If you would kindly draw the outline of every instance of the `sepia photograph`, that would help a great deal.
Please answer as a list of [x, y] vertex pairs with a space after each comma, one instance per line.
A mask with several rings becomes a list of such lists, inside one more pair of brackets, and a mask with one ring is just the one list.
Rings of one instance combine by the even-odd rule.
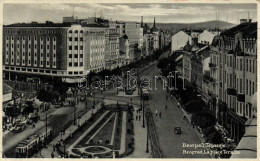
[[223, 159], [246, 158], [257, 159], [257, 25], [258, 3], [253, 1], [241, 3], [209, 3], [154, 2], [104, 2], [86, 1], [82, 3], [70, 1], [65, 3], [32, 1], [25, 3], [16, 2], [2, 4], [2, 82], [2, 142], [1, 157], [6, 159], [15, 158], [111, 158], [178, 159], [184, 158], [197, 159]]

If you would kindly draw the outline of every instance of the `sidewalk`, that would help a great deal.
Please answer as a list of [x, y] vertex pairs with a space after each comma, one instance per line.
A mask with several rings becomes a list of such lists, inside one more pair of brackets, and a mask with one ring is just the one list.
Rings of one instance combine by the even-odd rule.
[[[151, 151], [150, 142], [149, 145], [149, 153], [146, 153], [146, 148], [147, 130], [147, 124], [145, 128], [142, 127], [142, 121], [139, 121], [135, 119], [136, 114], [136, 110], [140, 107], [134, 106], [135, 110], [133, 117], [134, 117], [133, 124], [134, 122], [134, 129], [135, 137], [134, 135], [135, 140], [134, 141], [135, 149], [133, 153], [125, 157], [128, 158], [152, 158]], [[145, 121], [146, 123], [146, 120]]]
[[[58, 136], [49, 143], [47, 148], [42, 149], [40, 153], [41, 153], [40, 157], [38, 154], [39, 154], [38, 152], [37, 157], [50, 158], [51, 158], [51, 154], [53, 151], [53, 146], [56, 145], [57, 142], [61, 140], [61, 136], [60, 135]], [[65, 130], [65, 134], [63, 136], [62, 134], [62, 139], [65, 140], [66, 140], [66, 138], [70, 137], [71, 133], [73, 136], [73, 133], [80, 127], [77, 125], [71, 125], [70, 127]], [[89, 120], [91, 117], [91, 110], [89, 111], [83, 115], [81, 117], [82, 120]], [[94, 115], [98, 110], [99, 108], [100, 110], [100, 107], [101, 103], [100, 103], [96, 105], [99, 107], [97, 109], [96, 107], [93, 111]], [[57, 158], [58, 156], [58, 154], [56, 153], [54, 153], [54, 157]]]

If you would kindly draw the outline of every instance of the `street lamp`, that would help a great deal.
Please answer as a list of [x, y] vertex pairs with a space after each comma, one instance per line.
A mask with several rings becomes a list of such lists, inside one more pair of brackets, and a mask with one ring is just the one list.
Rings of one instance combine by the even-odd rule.
[[134, 99], [130, 98], [131, 104], [131, 108], [133, 105], [132, 104], [132, 100]]
[[[149, 133], [148, 128], [149, 128], [148, 124], [148, 120], [147, 122], [147, 138], [146, 149], [146, 153], [149, 153]], [[146, 114], [146, 118], [148, 118], [147, 115], [147, 111]]]

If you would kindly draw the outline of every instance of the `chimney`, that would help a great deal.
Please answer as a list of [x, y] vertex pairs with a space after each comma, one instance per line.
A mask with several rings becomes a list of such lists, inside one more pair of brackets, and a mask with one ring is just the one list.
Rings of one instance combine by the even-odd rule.
[[249, 22], [246, 20], [248, 19], [240, 19], [240, 24], [245, 23]]

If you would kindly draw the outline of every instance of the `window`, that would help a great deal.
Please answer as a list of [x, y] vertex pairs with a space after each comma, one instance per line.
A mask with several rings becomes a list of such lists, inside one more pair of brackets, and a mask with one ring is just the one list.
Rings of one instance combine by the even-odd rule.
[[56, 45], [55, 46], [54, 44], [53, 49], [56, 50]]
[[56, 37], [55, 38], [54, 36], [53, 41], [56, 41]]
[[80, 46], [80, 50], [83, 50], [83, 46]]
[[41, 45], [41, 49], [43, 49], [43, 45]]
[[7, 40], [10, 38], [6, 37], [6, 41]]
[[31, 60], [28, 60], [28, 64], [31, 64]]
[[14, 48], [14, 44], [12, 44], [12, 48]]
[[78, 46], [74, 46], [74, 50], [78, 50]]
[[254, 82], [252, 80], [252, 93], [253, 95], [255, 91], [254, 90]]
[[43, 65], [43, 61], [41, 61], [40, 64]]
[[8, 47], [8, 42], [6, 45], [7, 49]]
[[72, 33], [72, 30], [69, 30], [69, 33]]
[[31, 56], [31, 53], [29, 51], [28, 55]]
[[25, 44], [23, 44], [23, 48], [25, 48]]
[[75, 30], [74, 33], [78, 33], [78, 30]]
[[35, 48], [36, 50], [37, 46], [35, 43]]
[[78, 66], [78, 63], [76, 62], [75, 61], [74, 66]]
[[72, 54], [69, 54], [69, 58], [72, 58]]
[[53, 66], [56, 66], [56, 64], [57, 63], [53, 62]]
[[80, 54], [80, 58], [83, 58], [83, 54]]
[[248, 94], [248, 79], [246, 79], [246, 94]]
[[248, 71], [248, 59], [246, 59], [246, 71]]
[[242, 72], [242, 59], [240, 59], [240, 69]]
[[83, 37], [82, 38], [81, 36], [80, 41], [83, 41]]
[[57, 57], [56, 56], [56, 54], [53, 54], [53, 58]]
[[72, 50], [72, 46], [69, 46], [69, 50]]
[[251, 65], [251, 60], [249, 60], [249, 72], [251, 72], [251, 67], [252, 63]]
[[47, 37], [47, 41], [51, 40], [49, 39], [51, 38]]
[[31, 47], [30, 43], [28, 46], [29, 50]]
[[251, 96], [251, 80], [249, 80], [249, 96]]
[[[83, 62], [80, 62], [80, 67], [84, 66], [83, 65]], [[82, 74], [83, 74], [83, 73], [82, 72]]]
[[49, 57], [49, 53], [47, 53], [47, 57]]
[[36, 42], [37, 38], [37, 37], [35, 37], [34, 39]]
[[74, 58], [78, 58], [78, 54], [76, 54], [75, 53]]
[[22, 56], [25, 56], [25, 52], [24, 53], [23, 51]]
[[43, 57], [43, 53], [40, 53], [40, 56]]
[[75, 36], [74, 41], [78, 41], [78, 37], [76, 37]]
[[252, 62], [252, 67], [253, 65], [252, 70], [253, 74], [255, 71], [254, 72], [255, 68], [255, 64], [253, 59]]
[[47, 45], [47, 49], [49, 49], [49, 45]]
[[242, 79], [240, 79], [240, 93], [242, 93]]
[[69, 41], [72, 41], [72, 37], [69, 37]]
[[80, 33], [83, 33], [83, 30], [80, 30]]
[[49, 61], [45, 62], [48, 64], [46, 65], [49, 65]]
[[72, 65], [72, 63], [70, 61], [69, 64], [70, 68]]

